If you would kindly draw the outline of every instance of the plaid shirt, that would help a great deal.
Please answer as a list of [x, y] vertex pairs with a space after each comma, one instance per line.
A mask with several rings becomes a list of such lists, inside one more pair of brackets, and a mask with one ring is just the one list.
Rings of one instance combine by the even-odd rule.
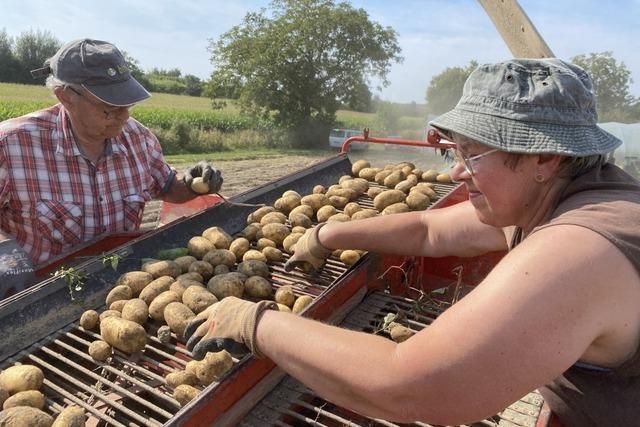
[[160, 144], [151, 132], [134, 119], [129, 119], [120, 135], [107, 141], [104, 155], [94, 165], [82, 155], [75, 141], [66, 110], [59, 104], [52, 107], [0, 123], [0, 228], [3, 233], [14, 237], [37, 265], [101, 234], [136, 230], [140, 225], [145, 202], [160, 195], [173, 179], [175, 172], [164, 161]]

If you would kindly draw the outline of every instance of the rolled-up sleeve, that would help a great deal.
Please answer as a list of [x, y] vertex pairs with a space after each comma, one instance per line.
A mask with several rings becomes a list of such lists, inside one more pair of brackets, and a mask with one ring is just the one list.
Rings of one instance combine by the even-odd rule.
[[150, 190], [151, 196], [154, 198], [158, 198], [168, 190], [176, 174], [175, 169], [168, 165], [164, 159], [161, 145], [155, 135], [147, 129], [147, 153], [149, 165], [149, 169], [153, 180], [153, 184]]

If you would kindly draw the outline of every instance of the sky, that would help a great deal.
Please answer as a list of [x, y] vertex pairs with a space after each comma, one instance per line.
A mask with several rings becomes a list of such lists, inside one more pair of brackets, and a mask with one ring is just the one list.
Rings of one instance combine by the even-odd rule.
[[[269, 5], [270, 0], [112, 0], [107, 2], [90, 0], [66, 0], [58, 2], [39, 0], [0, 0], [0, 30], [4, 28], [11, 37], [29, 30], [48, 30], [62, 42], [86, 37], [110, 41], [139, 61], [142, 70], [179, 68], [183, 74], [192, 74], [206, 80], [213, 69], [207, 49], [208, 43], [240, 23], [248, 12], [255, 12]], [[388, 75], [390, 85], [378, 91], [373, 87], [375, 94], [388, 101], [424, 103], [426, 90], [432, 77], [453, 66], [466, 66], [472, 59], [481, 63], [502, 61], [512, 56], [484, 10], [476, 0], [348, 0], [354, 7], [366, 9], [372, 21], [395, 29], [404, 60], [401, 64], [394, 64]], [[556, 56], [565, 59], [581, 54], [609, 51], [631, 71], [633, 96], [640, 97], [640, 0], [611, 0], [607, 2], [591, 0], [518, 0], [520, 4]]]

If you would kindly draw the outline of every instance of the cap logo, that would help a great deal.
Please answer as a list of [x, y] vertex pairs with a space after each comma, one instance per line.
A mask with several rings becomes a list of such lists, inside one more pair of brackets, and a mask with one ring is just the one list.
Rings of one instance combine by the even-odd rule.
[[129, 72], [129, 70], [127, 66], [121, 64], [116, 66], [117, 69], [120, 74], [124, 74], [128, 72]]
[[111, 77], [114, 77], [116, 74], [116, 70], [113, 68], [109, 68], [106, 70], [107, 74]]

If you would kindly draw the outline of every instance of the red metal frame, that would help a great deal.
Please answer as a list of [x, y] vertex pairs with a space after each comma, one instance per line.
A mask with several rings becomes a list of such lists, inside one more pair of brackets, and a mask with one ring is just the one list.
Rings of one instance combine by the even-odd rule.
[[414, 140], [398, 138], [385, 138], [369, 137], [369, 128], [364, 128], [362, 136], [354, 136], [345, 140], [341, 148], [341, 154], [348, 153], [349, 146], [354, 142], [362, 142], [382, 144], [389, 144], [438, 149], [448, 149], [455, 148], [455, 144], [451, 142], [440, 142], [443, 140], [437, 132], [433, 128], [428, 131], [426, 141]]

